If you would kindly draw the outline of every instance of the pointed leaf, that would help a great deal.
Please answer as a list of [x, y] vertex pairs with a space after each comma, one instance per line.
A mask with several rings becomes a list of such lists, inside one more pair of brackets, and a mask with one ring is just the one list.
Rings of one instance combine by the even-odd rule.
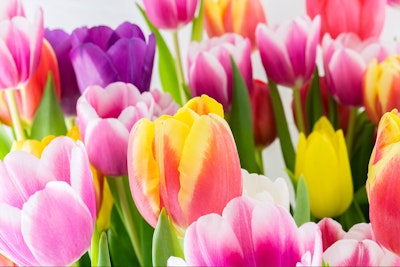
[[107, 236], [105, 232], [102, 232], [100, 235], [99, 245], [99, 249], [98, 266], [111, 266], [110, 255], [109, 253], [108, 242]]
[[192, 25], [192, 35], [191, 40], [194, 41], [200, 42], [203, 38], [204, 26], [204, 11], [203, 0], [200, 0], [199, 3], [199, 12], [197, 17], [193, 20]]
[[182, 105], [182, 102], [179, 90], [179, 85], [177, 72], [174, 59], [168, 47], [161, 34], [158, 30], [149, 20], [142, 7], [138, 3], [137, 5], [147, 24], [151, 31], [155, 34], [158, 51], [159, 73], [161, 83], [164, 92], [170, 93], [175, 102]]
[[160, 214], [160, 216], [156, 228], [154, 232], [153, 241], [154, 246], [152, 251], [153, 257], [153, 266], [166, 266], [168, 261], [169, 257], [174, 256], [183, 258], [183, 252], [176, 234], [172, 224], [169, 218], [166, 214], [165, 209], [163, 209]]
[[48, 78], [44, 92], [40, 103], [35, 115], [34, 120], [32, 125], [30, 138], [40, 140], [49, 135], [65, 135], [67, 132], [64, 116], [58, 100], [55, 93], [53, 79], [51, 73], [48, 76]]
[[311, 131], [312, 130], [314, 125], [320, 118], [323, 115], [322, 100], [320, 88], [320, 84], [318, 72], [318, 70], [316, 67], [312, 80], [309, 91], [307, 96], [306, 107], [306, 113], [309, 131]]
[[9, 153], [10, 150], [12, 145], [11, 134], [12, 133], [8, 132], [7, 131], [3, 124], [0, 123], [0, 160], [3, 160], [5, 156]]
[[244, 81], [233, 58], [231, 58], [233, 81], [233, 88], [231, 108], [229, 116], [229, 122], [237, 147], [240, 159], [241, 167], [252, 173], [259, 173], [259, 169], [256, 161], [255, 154], [256, 153], [253, 135], [252, 115], [248, 91]]
[[306, 222], [310, 222], [310, 207], [308, 191], [307, 186], [305, 180], [303, 176], [301, 176], [297, 184], [296, 195], [296, 208], [295, 208], [293, 216], [297, 226], [300, 226]]
[[353, 199], [353, 200], [350, 206], [337, 220], [342, 226], [343, 230], [347, 231], [354, 225], [358, 223], [362, 223], [367, 221], [366, 220], [362, 211], [361, 210], [359, 205], [356, 200]]
[[89, 267], [93, 266], [91, 264], [91, 260], [89, 254], [89, 252], [87, 252], [76, 262], [75, 266], [84, 267]]

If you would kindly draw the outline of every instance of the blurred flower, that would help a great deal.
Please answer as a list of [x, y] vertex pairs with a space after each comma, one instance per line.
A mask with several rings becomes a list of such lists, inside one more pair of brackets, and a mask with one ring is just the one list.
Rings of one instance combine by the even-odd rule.
[[184, 240], [184, 250], [185, 258], [189, 266], [293, 266], [304, 261], [303, 255], [308, 254], [310, 260], [308, 264], [312, 263], [316, 266], [322, 266], [322, 255], [321, 236], [318, 226], [311, 222], [303, 224], [299, 229], [289, 212], [282, 207], [271, 203], [254, 200], [246, 197], [237, 197], [229, 202], [221, 215], [215, 214], [208, 214], [201, 217], [187, 228]]
[[70, 57], [75, 73], [80, 91], [83, 92], [88, 86], [95, 85], [105, 87], [111, 83], [119, 81], [134, 84], [141, 92], [148, 91], [150, 86], [156, 43], [155, 36], [150, 34], [147, 44], [144, 35], [140, 28], [136, 25], [125, 21], [114, 30], [106, 26], [99, 26], [90, 28], [84, 27], [76, 29], [72, 32], [71, 37], [72, 49], [70, 52]]
[[199, 0], [171, 0], [167, 1], [149, 0], [143, 0], [144, 8], [145, 12], [149, 19], [157, 28], [166, 29], [177, 29], [193, 20]]
[[190, 91], [192, 96], [198, 96], [205, 94], [213, 98], [223, 105], [225, 112], [229, 112], [232, 98], [233, 82], [231, 61], [230, 58], [232, 56], [250, 92], [252, 87], [251, 45], [249, 39], [245, 39], [240, 35], [232, 33], [227, 33], [220, 37], [216, 37], [200, 42], [192, 42], [188, 49], [188, 75]]
[[303, 133], [300, 133], [297, 149], [295, 168], [295, 176], [297, 180], [303, 175], [307, 185], [309, 193], [311, 213], [317, 218], [330, 217], [334, 217], [340, 215], [348, 208], [352, 201], [353, 197], [353, 188], [351, 170], [345, 142], [342, 130], [335, 131], [326, 117], [322, 117], [316, 123], [312, 132], [307, 138]]
[[400, 1], [398, 0], [387, 0], [387, 4], [391, 6], [392, 7], [394, 7], [399, 8], [400, 6]]
[[36, 11], [33, 23], [23, 16], [23, 11], [19, 3], [12, 1], [7, 1], [11, 9], [6, 9], [11, 11], [5, 15], [1, 15], [0, 26], [0, 89], [20, 89], [25, 85], [33, 75], [38, 67], [41, 53], [43, 40], [43, 17], [41, 9]]
[[89, 249], [96, 219], [96, 209], [94, 189], [89, 163], [85, 149], [81, 142], [75, 142], [67, 137], [59, 137], [51, 141], [43, 151], [40, 159], [26, 151], [11, 151], [0, 164], [1, 177], [0, 182], [0, 225], [2, 236], [0, 240], [0, 249], [4, 255], [17, 264], [25, 266], [31, 265], [64, 266], [69, 265], [76, 261]]
[[[127, 164], [126, 159], [129, 133], [134, 124], [141, 118], [147, 118], [152, 120], [164, 114], [172, 114], [179, 108], [172, 100], [169, 94], [163, 93], [156, 91], [141, 93], [134, 85], [127, 83], [115, 82], [104, 88], [97, 86], [89, 86], [78, 100], [77, 107], [78, 124], [81, 132], [82, 139], [87, 149], [90, 161], [96, 169], [107, 176], [119, 176], [127, 174]], [[101, 146], [102, 152], [98, 153]]]
[[277, 136], [277, 131], [272, 102], [269, 89], [268, 84], [259, 80], [253, 80], [253, 88], [250, 94], [250, 101], [252, 113], [253, 125], [253, 131], [255, 144], [257, 147], [264, 148], [271, 144], [275, 140]]
[[273, 181], [273, 180], [263, 175], [253, 173], [249, 174], [247, 170], [242, 169], [243, 189], [243, 195], [255, 199], [262, 201], [268, 201], [275, 204], [280, 205], [289, 211], [290, 205], [289, 190], [287, 182], [283, 178], [279, 177]]
[[379, 121], [383, 114], [390, 111], [395, 108], [400, 108], [400, 56], [390, 56], [379, 64], [375, 58], [367, 68], [364, 78], [363, 89], [363, 96], [365, 109], [368, 116], [375, 125], [378, 125]]
[[220, 36], [228, 32], [233, 32], [241, 35], [246, 38], [250, 38], [253, 48], [256, 47], [255, 33], [256, 27], [258, 23], [266, 23], [266, 18], [264, 13], [264, 9], [260, 0], [251, 0], [249, 1], [245, 0], [204, 0], [204, 18], [205, 26], [208, 36], [211, 37]]
[[306, 0], [306, 4], [307, 14], [312, 18], [318, 15], [321, 15], [321, 38], [325, 33], [329, 33], [334, 39], [342, 33], [353, 33], [363, 40], [372, 37], [379, 37], [384, 25], [385, 17], [386, 0], [372, 0], [374, 1], [356, 0], [349, 1], [343, 0]]
[[319, 41], [320, 23], [320, 18], [317, 16], [312, 22], [307, 16], [301, 16], [286, 22], [274, 28], [269, 27], [263, 24], [259, 24], [256, 30], [256, 36], [262, 62], [267, 75], [269, 79], [278, 84], [293, 88], [299, 88], [305, 84], [311, 77], [314, 71], [316, 64], [316, 60], [317, 46]]
[[77, 100], [81, 94], [78, 86], [75, 73], [69, 56], [69, 52], [71, 51], [72, 47], [70, 35], [64, 31], [60, 29], [50, 30], [45, 28], [45, 37], [51, 45], [56, 55], [59, 68], [60, 79], [61, 85], [61, 106], [65, 115], [76, 115], [76, 104]]
[[363, 104], [362, 93], [362, 86], [364, 74], [369, 63], [376, 57], [379, 62], [396, 51], [394, 47], [385, 46], [378, 43], [377, 39], [370, 39], [363, 41], [356, 35], [352, 33], [340, 34], [334, 41], [329, 35], [324, 36], [322, 43], [324, 68], [328, 87], [332, 95], [339, 103], [350, 106], [360, 106]]
[[385, 113], [382, 117], [378, 126], [376, 142], [373, 150], [371, 156], [368, 169], [368, 178], [366, 184], [366, 188], [369, 201], [369, 214], [372, 227], [376, 237], [377, 241], [390, 250], [400, 255], [400, 241], [395, 233], [400, 232], [400, 210], [398, 204], [398, 198], [400, 190], [400, 185], [398, 172], [400, 164], [400, 144], [399, 140], [400, 124], [400, 115], [396, 109], [391, 112]]
[[[220, 214], [227, 203], [233, 198], [242, 194], [242, 181], [240, 164], [238, 154], [234, 140], [228, 124], [219, 114], [223, 114], [222, 106], [215, 101], [205, 101], [210, 105], [220, 107], [210, 107], [209, 110], [221, 110], [217, 113], [212, 113], [200, 115], [194, 110], [186, 106], [182, 108], [173, 116], [163, 116], [153, 122], [146, 119], [139, 120], [130, 133], [128, 151], [128, 172], [132, 196], [138, 209], [147, 222], [154, 227], [157, 222], [160, 211], [164, 208], [179, 231], [184, 229], [201, 216], [212, 212]], [[191, 101], [202, 101], [205, 99], [198, 97]], [[192, 106], [200, 107], [204, 104]]]
[[25, 17], [25, 14], [23, 6], [21, 1], [19, 0], [3, 0], [2, 3], [2, 7], [0, 10], [0, 21], [3, 20], [9, 20], [14, 17], [16, 16], [20, 16]]

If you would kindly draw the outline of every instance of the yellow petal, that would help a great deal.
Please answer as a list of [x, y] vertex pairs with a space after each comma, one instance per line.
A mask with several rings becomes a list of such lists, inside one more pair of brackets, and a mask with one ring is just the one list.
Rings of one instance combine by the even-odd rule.
[[197, 114], [202, 115], [206, 115], [210, 113], [213, 113], [218, 115], [223, 118], [224, 118], [224, 113], [222, 104], [221, 104], [214, 99], [208, 96], [203, 94], [201, 97], [195, 97], [189, 100], [185, 105], [185, 107], [189, 108], [196, 112]]

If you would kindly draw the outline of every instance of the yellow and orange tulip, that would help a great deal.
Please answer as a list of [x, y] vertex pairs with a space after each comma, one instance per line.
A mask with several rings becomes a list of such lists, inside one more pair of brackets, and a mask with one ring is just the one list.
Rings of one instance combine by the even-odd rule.
[[307, 185], [309, 193], [311, 213], [317, 218], [330, 217], [335, 217], [341, 214], [348, 208], [352, 201], [353, 197], [353, 186], [350, 165], [345, 142], [342, 130], [335, 131], [326, 117], [322, 117], [315, 125], [311, 134], [306, 138], [304, 134], [300, 133], [297, 150], [295, 168], [295, 176], [297, 180], [303, 175]]
[[[221, 213], [226, 204], [233, 198], [242, 195], [242, 183], [240, 163], [235, 143], [228, 124], [219, 114], [223, 113], [221, 105], [207, 96], [194, 98], [188, 105], [182, 108], [173, 116], [163, 116], [152, 122], [147, 119], [142, 119], [136, 123], [130, 134], [128, 150], [128, 172], [132, 196], [140, 213], [150, 225], [155, 226], [160, 212], [164, 208], [176, 226], [178, 231], [184, 230], [190, 224], [201, 216], [210, 213]], [[207, 108], [203, 105], [212, 105]], [[207, 114], [206, 110], [213, 112]]]
[[376, 142], [370, 159], [368, 171], [368, 178], [366, 184], [366, 188], [369, 201], [369, 214], [372, 227], [376, 240], [384, 246], [395, 253], [400, 254], [400, 240], [396, 233], [400, 232], [400, 207], [399, 203], [400, 189], [400, 113], [396, 110], [384, 114], [379, 122]]

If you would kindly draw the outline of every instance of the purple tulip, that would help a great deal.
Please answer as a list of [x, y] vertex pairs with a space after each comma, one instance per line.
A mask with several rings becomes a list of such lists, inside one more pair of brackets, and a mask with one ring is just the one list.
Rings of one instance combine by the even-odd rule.
[[0, 252], [17, 264], [23, 266], [68, 266], [76, 261], [89, 249], [96, 219], [96, 202], [92, 175], [88, 158], [84, 147], [81, 141], [74, 142], [70, 137], [59, 137], [51, 141], [43, 151], [40, 159], [28, 152], [15, 150], [9, 153], [0, 164]]
[[250, 41], [237, 34], [231, 33], [227, 33], [219, 37], [215, 37], [207, 40], [200, 43], [196, 42], [191, 43], [188, 50], [188, 57], [189, 85], [192, 96], [199, 96], [205, 94], [213, 98], [223, 105], [225, 112], [229, 112], [231, 103], [233, 82], [232, 77], [232, 70], [230, 56], [234, 59], [249, 91], [251, 91], [253, 84], [252, 78], [251, 49], [252, 49]]
[[362, 85], [365, 71], [372, 59], [377, 58], [379, 62], [389, 55], [399, 50], [393, 44], [381, 45], [375, 38], [362, 41], [355, 33], [344, 33], [339, 35], [336, 39], [332, 39], [328, 34], [324, 36], [322, 43], [324, 69], [327, 81], [328, 88], [332, 96], [341, 104], [349, 106], [360, 106], [363, 104]]
[[151, 22], [157, 27], [163, 29], [177, 29], [193, 20], [199, 0], [170, 0], [166, 1], [154, 0], [143, 0], [144, 7], [146, 14]]
[[38, 66], [42, 49], [44, 28], [43, 27], [43, 17], [41, 9], [36, 12], [34, 21], [32, 22], [22, 15], [24, 14], [19, 2], [7, 0], [5, 4], [0, 4], [0, 10], [6, 10], [5, 14], [0, 14], [0, 89], [14, 89], [23, 87], [34, 74]]
[[298, 263], [321, 266], [322, 260], [322, 247], [320, 230], [315, 223], [307, 223], [298, 228], [289, 212], [282, 207], [271, 203], [258, 201], [245, 197], [239, 197], [230, 201], [224, 210], [222, 216], [215, 214], [209, 214], [201, 217], [187, 228], [184, 240], [184, 253], [188, 266], [294, 266]]
[[151, 77], [155, 52], [155, 38], [154, 34], [150, 34], [147, 44], [141, 29], [136, 25], [125, 21], [114, 30], [106, 26], [99, 26], [91, 28], [83, 27], [74, 30], [71, 35], [72, 49], [70, 52], [70, 58], [76, 75], [79, 88], [82, 93], [88, 86], [95, 85], [105, 87], [111, 83], [118, 81], [134, 84], [141, 92], [148, 91], [150, 87]]
[[256, 31], [256, 37], [261, 59], [268, 78], [277, 84], [293, 88], [299, 88], [309, 81], [315, 69], [316, 61], [317, 46], [319, 42], [320, 26], [320, 17], [318, 16], [311, 21], [309, 17], [301, 16], [279, 25], [273, 29], [264, 24], [258, 24]]
[[90, 161], [94, 167], [106, 176], [119, 176], [127, 174], [127, 153], [129, 133], [134, 124], [141, 118], [147, 118], [152, 120], [164, 114], [172, 115], [177, 111], [178, 107], [172, 100], [171, 95], [158, 91], [154, 91], [141, 93], [134, 85], [127, 83], [115, 82], [104, 88], [97, 86], [89, 86], [78, 100], [77, 105], [77, 113], [81, 136], [87, 148]]

